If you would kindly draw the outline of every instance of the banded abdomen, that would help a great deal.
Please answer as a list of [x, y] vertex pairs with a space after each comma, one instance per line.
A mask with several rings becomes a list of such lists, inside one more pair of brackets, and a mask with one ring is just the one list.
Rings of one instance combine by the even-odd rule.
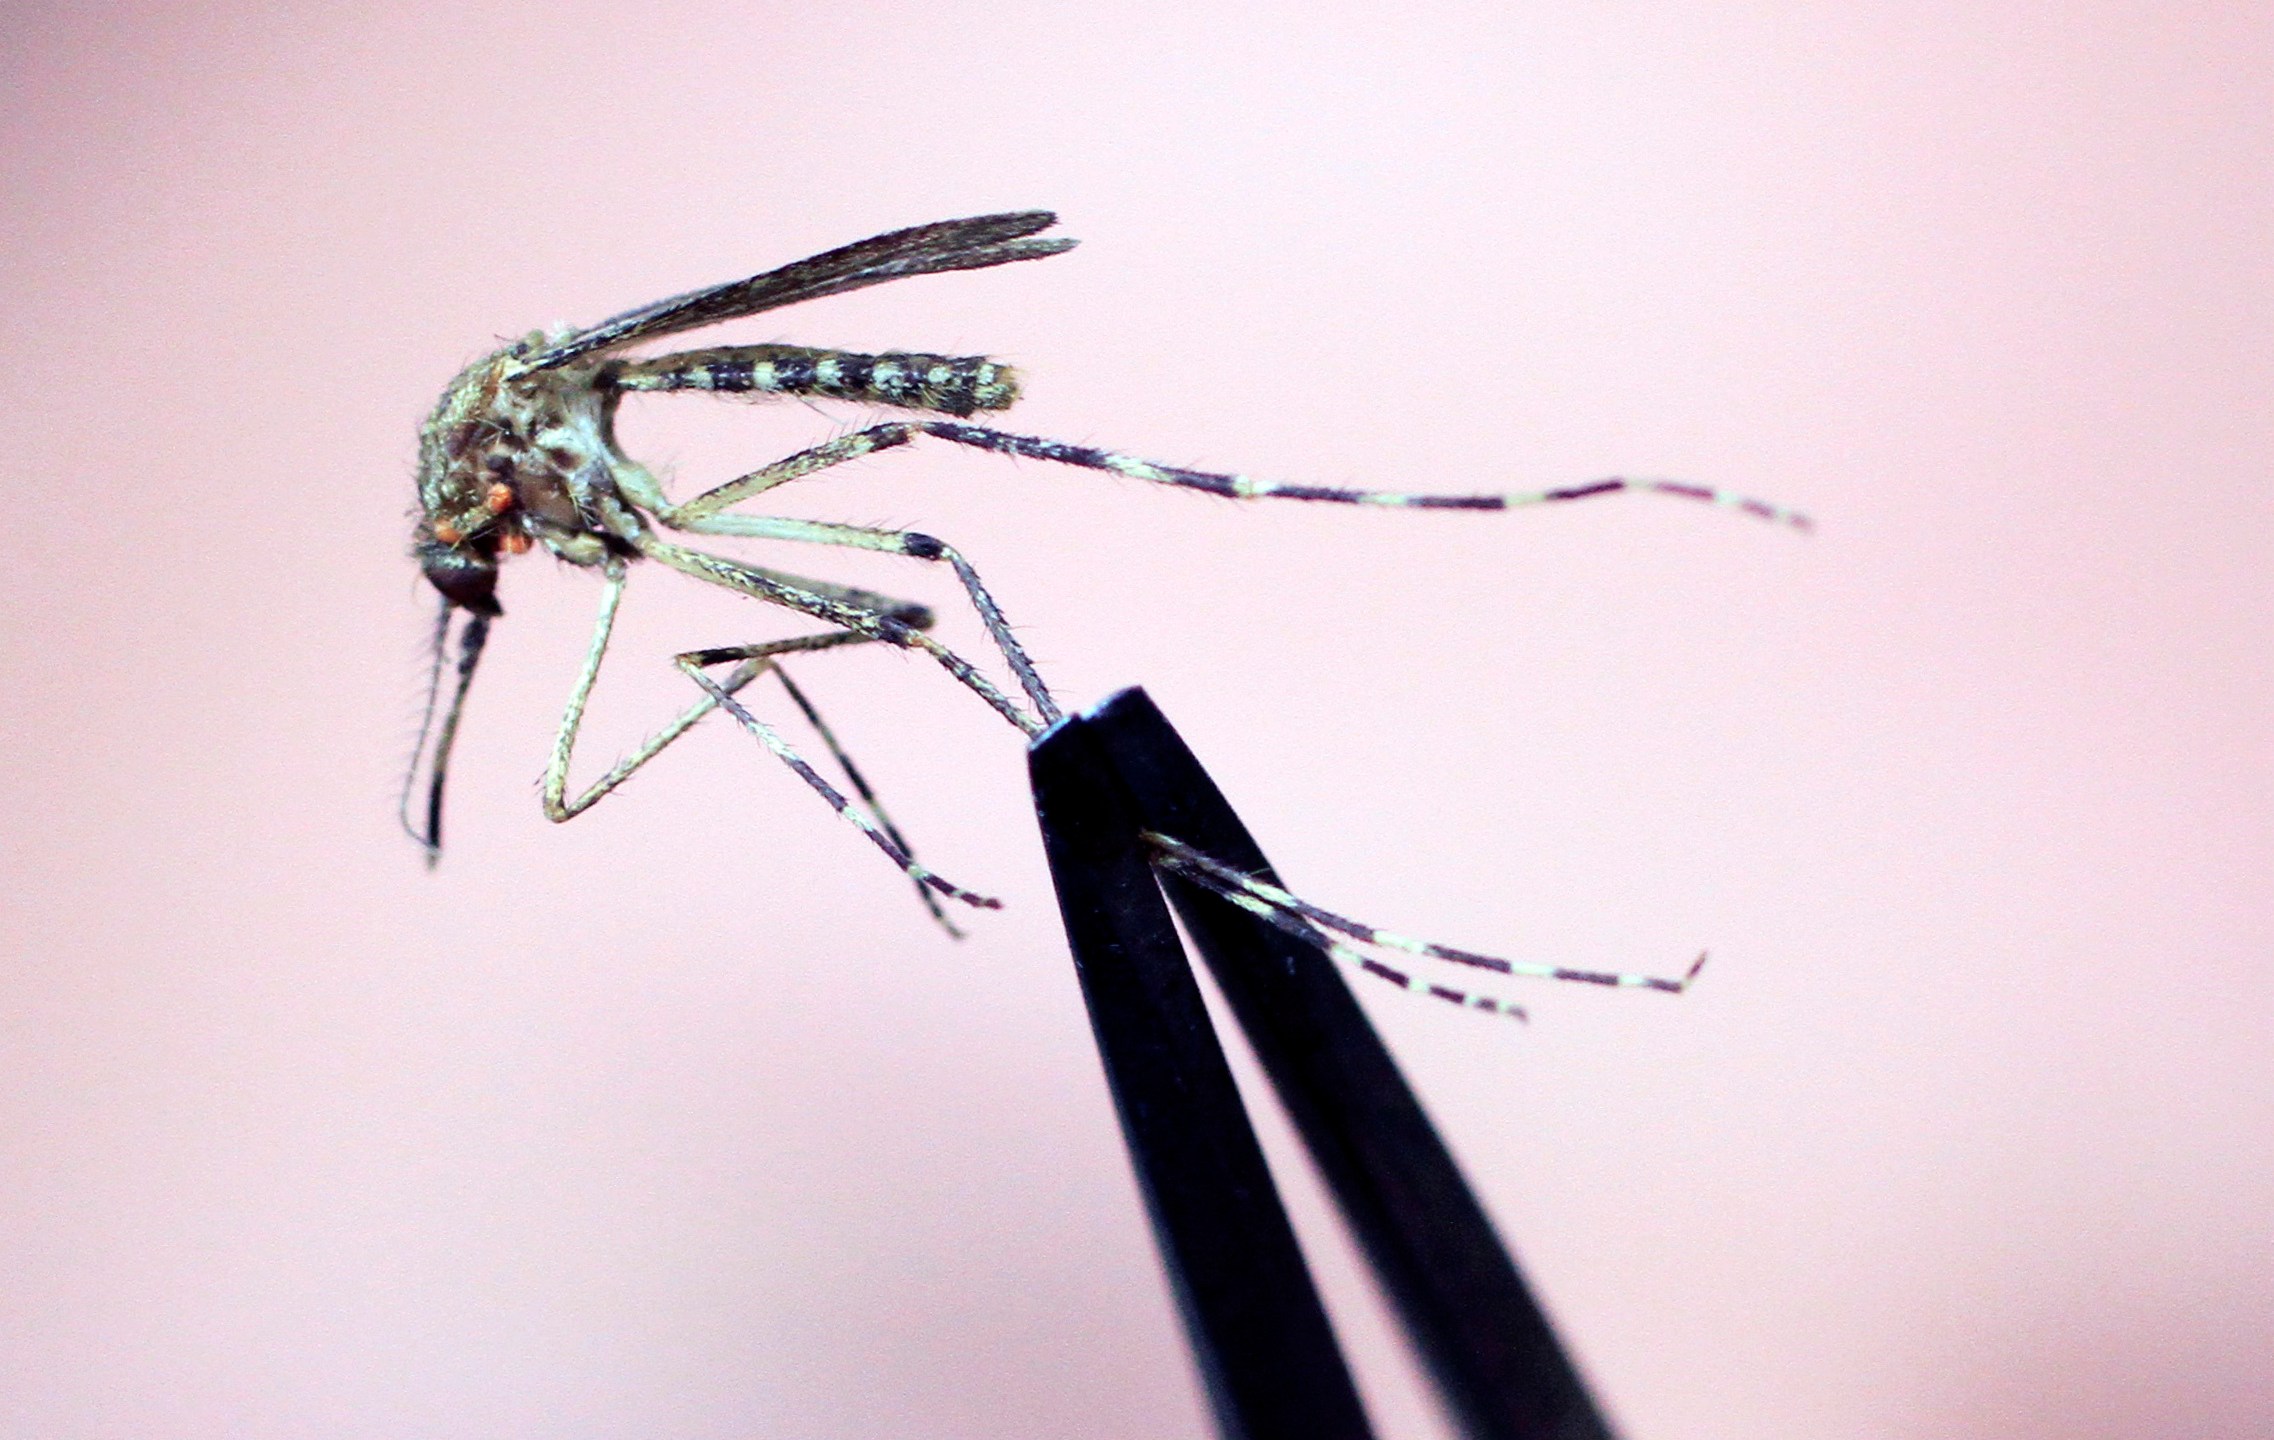
[[712, 347], [611, 364], [601, 372], [601, 383], [620, 391], [702, 390], [729, 393], [768, 393], [821, 396], [957, 415], [1008, 408], [1018, 397], [1019, 379], [1012, 367], [978, 356], [956, 357], [914, 352], [863, 353], [777, 344]]

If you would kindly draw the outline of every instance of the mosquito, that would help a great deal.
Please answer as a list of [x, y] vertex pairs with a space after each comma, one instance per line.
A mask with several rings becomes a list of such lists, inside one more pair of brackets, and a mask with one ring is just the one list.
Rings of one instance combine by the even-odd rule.
[[[1238, 499], [1278, 499], [1402, 509], [1502, 510], [1641, 490], [1712, 503], [1805, 529], [1806, 517], [1762, 501], [1683, 481], [1613, 478], [1525, 493], [1438, 495], [1287, 484], [1186, 468], [969, 423], [971, 415], [1008, 409], [1021, 393], [1017, 372], [990, 357], [758, 344], [716, 346], [651, 356], [625, 354], [634, 344], [907, 277], [1035, 260], [1069, 251], [1075, 240], [1040, 235], [1058, 220], [1050, 211], [1024, 211], [937, 222], [887, 233], [746, 278], [647, 304], [585, 329], [537, 330], [466, 367], [451, 383], [422, 429], [413, 555], [440, 597], [425, 718], [402, 793], [401, 821], [432, 863], [439, 857], [448, 765], [469, 689], [495, 618], [500, 563], [537, 547], [601, 577], [598, 617], [552, 746], [541, 789], [544, 814], [559, 823], [588, 810], [714, 711], [724, 711], [909, 876], [934, 916], [954, 932], [940, 901], [992, 910], [1001, 902], [952, 883], [921, 863], [784, 664], [783, 657], [873, 643], [923, 653], [1026, 736], [1037, 736], [1064, 715], [973, 565], [954, 547], [926, 533], [763, 515], [739, 507], [772, 490], [866, 456], [930, 440]], [[569, 786], [572, 753], [632, 569], [642, 561], [822, 623], [818, 634], [684, 651], [673, 658], [700, 696], [581, 791]], [[797, 452], [681, 502], [616, 442], [613, 419], [626, 394], [686, 390], [855, 401], [906, 413]], [[1340, 917], [1164, 835], [1149, 835], [1157, 863], [1306, 938], [1365, 974], [1466, 1007], [1521, 1017], [1521, 1007], [1415, 978], [1352, 949], [1347, 942], [1510, 975], [1682, 991], [1698, 971], [1672, 978], [1512, 962], [1386, 932]], [[948, 567], [1016, 683], [1016, 695], [929, 633], [936, 617], [927, 605], [747, 562], [672, 537], [747, 539], [879, 552]], [[828, 750], [859, 802], [847, 797], [743, 702], [744, 691], [771, 674]], [[442, 700], [452, 624], [459, 616], [455, 681]], [[412, 816], [422, 758], [427, 774], [423, 820]]]

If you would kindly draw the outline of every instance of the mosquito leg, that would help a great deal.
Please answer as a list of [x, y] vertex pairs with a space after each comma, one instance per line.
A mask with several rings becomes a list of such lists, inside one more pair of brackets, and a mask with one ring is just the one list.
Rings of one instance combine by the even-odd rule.
[[865, 815], [806, 762], [772, 727], [759, 720], [725, 687], [706, 673], [705, 667], [731, 660], [749, 660], [766, 646], [735, 646], [683, 653], [675, 658], [676, 665], [704, 690], [711, 703], [723, 709], [789, 767], [916, 883], [943, 896], [980, 908], [998, 909], [1001, 901], [958, 887], [916, 861], [896, 837]]
[[1811, 525], [1804, 514], [1726, 490], [1683, 481], [1616, 477], [1538, 491], [1458, 495], [1444, 495], [1289, 484], [1160, 464], [1120, 453], [943, 420], [907, 422], [907, 429], [978, 449], [1108, 472], [1144, 481], [1234, 498], [1277, 498], [1389, 508], [1476, 510], [1499, 510], [1582, 499], [1624, 491], [1648, 491], [1731, 507], [1767, 520], [1806, 529]]
[[959, 552], [934, 537], [919, 533], [768, 516], [744, 515], [716, 515], [689, 521], [683, 528], [699, 533], [803, 542], [870, 550], [946, 563], [955, 571], [976, 613], [1046, 726], [1063, 715], [998, 605], [975, 570]]
[[903, 445], [922, 434], [983, 450], [1096, 470], [1154, 483], [1239, 499], [1276, 498], [1388, 508], [1478, 510], [1500, 510], [1586, 499], [1626, 491], [1653, 492], [1714, 504], [1805, 530], [1812, 526], [1805, 514], [1721, 488], [1668, 479], [1613, 477], [1535, 491], [1450, 495], [1291, 484], [1162, 464], [1126, 454], [946, 420], [919, 420], [883, 423], [816, 446], [720, 486], [678, 507], [649, 505], [668, 524], [682, 528], [769, 489], [854, 458]]
[[633, 496], [665, 524], [691, 533], [805, 541], [902, 554], [951, 564], [996, 645], [1031, 700], [1039, 723], [1030, 722], [999, 703], [996, 708], [1032, 735], [1062, 715], [997, 605], [967, 561], [945, 543], [925, 534], [720, 512], [780, 485], [926, 435], [991, 452], [1044, 460], [1234, 498], [1281, 498], [1393, 508], [1488, 510], [1581, 499], [1628, 490], [1649, 490], [1728, 506], [1805, 529], [1809, 521], [1798, 513], [1731, 492], [1676, 481], [1615, 478], [1543, 491], [1485, 495], [1435, 495], [1283, 484], [1164, 465], [1123, 454], [943, 420], [889, 422], [860, 430], [779, 460], [676, 506], [656, 489]]
[[[913, 847], [890, 818], [880, 800], [811, 701], [781, 665], [771, 666], [774, 675], [828, 750], [854, 791], [886, 837], [895, 843], [904, 854], [913, 857]], [[930, 888], [919, 881], [915, 888], [920, 901], [951, 938], [962, 939], [964, 933], [954, 925]]]
[[1029, 715], [974, 666], [909, 621], [831, 596], [819, 587], [728, 558], [672, 544], [645, 533], [635, 542], [644, 554], [695, 578], [815, 617], [868, 638], [925, 652], [1027, 735], [1039, 734], [1057, 716], [1056, 705], [1038, 706], [1041, 715]]
[[1263, 901], [1238, 888], [1214, 885], [1176, 862], [1163, 857], [1161, 868], [1202, 885], [1231, 903], [1309, 945], [1323, 950], [1329, 957], [1358, 972], [1392, 984], [1410, 993], [1424, 994], [1462, 1008], [1503, 1015], [1524, 1023], [1529, 1018], [1525, 1008], [1489, 995], [1416, 979], [1409, 974], [1366, 956], [1333, 935], [1321, 932], [1292, 910]]
[[[998, 703], [996, 708], [1032, 735], [1063, 715], [1022, 646], [1016, 641], [1003, 614], [974, 571], [960, 555], [928, 536], [745, 515], [722, 515], [720, 511], [780, 485], [869, 454], [908, 443], [917, 431], [909, 423], [891, 422], [854, 432], [772, 463], [681, 504], [673, 504], [655, 487], [636, 483], [633, 498], [666, 525], [691, 533], [814, 541], [947, 561], [956, 571], [992, 639], [1035, 708], [1034, 723]], [[953, 672], [958, 669], [939, 651], [934, 652]], [[807, 581], [800, 588], [820, 590]]]
[[659, 497], [632, 497], [669, 526], [693, 530], [693, 523], [773, 488], [863, 456], [908, 443], [913, 437], [913, 427], [906, 422], [891, 422], [862, 429], [799, 452], [720, 485], [679, 505]]
[[[607, 568], [604, 592], [585, 662], [573, 686], [553, 748], [541, 791], [546, 817], [561, 823], [592, 807], [718, 706], [708, 694], [619, 760], [605, 775], [571, 799], [568, 794], [568, 772], [585, 709], [606, 652], [625, 583], [624, 565], [618, 561]], [[774, 642], [762, 649], [756, 648], [716, 688], [730, 695], [738, 692], [767, 669], [772, 655], [828, 649], [873, 639], [847, 630]]]
[[1312, 905], [1282, 888], [1235, 869], [1174, 838], [1148, 831], [1143, 837], [1160, 853], [1160, 864], [1259, 915], [1265, 910], [1310, 922], [1369, 946], [1460, 964], [1512, 976], [1542, 978], [1624, 988], [1644, 988], [1681, 994], [1694, 982], [1707, 957], [1702, 953], [1680, 979], [1623, 972], [1606, 972], [1507, 960], [1383, 931]]

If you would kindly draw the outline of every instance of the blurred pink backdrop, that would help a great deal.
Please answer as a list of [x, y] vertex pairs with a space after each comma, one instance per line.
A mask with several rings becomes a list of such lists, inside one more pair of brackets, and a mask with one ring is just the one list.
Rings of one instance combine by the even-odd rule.
[[[1428, 5], [1365, 15], [1279, 7], [551, 4], [11, 6], [0, 80], [11, 557], [5, 573], [6, 893], [0, 1027], [0, 1433], [33, 1437], [1173, 1436], [1205, 1426], [1095, 1064], [1026, 805], [1018, 737], [925, 663], [879, 653], [817, 658], [802, 676], [928, 856], [1011, 906], [947, 944], [884, 865], [742, 735], [708, 729], [576, 825], [546, 825], [533, 793], [596, 589], [542, 559], [518, 561], [458, 759], [451, 854], [429, 875], [392, 819], [430, 602], [405, 557], [414, 428], [453, 369], [506, 334], [612, 311], [908, 223], [1004, 208], [1057, 207], [1084, 248], [1043, 264], [893, 285], [744, 323], [743, 337], [993, 353], [1027, 370], [1017, 429], [1289, 479], [1473, 491], [1641, 472], [1727, 483], [1812, 510], [1813, 539], [1681, 503], [1628, 498], [1517, 516], [1355, 514], [1209, 501], [1045, 466], [909, 450], [783, 495], [795, 513], [922, 526], [971, 554], [1069, 700], [1146, 683], [1302, 890], [1379, 923], [1539, 959], [1663, 969], [1710, 945], [1707, 981], [1685, 999], [1533, 987], [1528, 1031], [1365, 996], [1629, 1436], [2238, 1437], [2274, 1433], [2274, 1123], [2274, 220], [2271, 13], [2243, 5]], [[642, 573], [594, 717], [589, 768], [686, 699], [668, 653], [797, 627]], [[856, 413], [657, 396], [631, 407], [629, 441], [697, 486], [833, 433]], [[1287, 1181], [1388, 1434], [1448, 1434], [1298, 1160]], [[830, 572], [948, 600], [938, 575], [850, 560]]]

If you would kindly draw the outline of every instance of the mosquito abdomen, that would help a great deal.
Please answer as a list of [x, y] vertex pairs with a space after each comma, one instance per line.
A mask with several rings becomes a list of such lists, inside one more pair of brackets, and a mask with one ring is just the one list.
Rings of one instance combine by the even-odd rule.
[[957, 357], [915, 352], [860, 353], [840, 350], [768, 344], [711, 348], [624, 362], [604, 373], [604, 382], [621, 391], [703, 390], [728, 393], [771, 393], [821, 396], [957, 415], [1008, 408], [1019, 396], [1019, 380], [1012, 367], [978, 356]]

